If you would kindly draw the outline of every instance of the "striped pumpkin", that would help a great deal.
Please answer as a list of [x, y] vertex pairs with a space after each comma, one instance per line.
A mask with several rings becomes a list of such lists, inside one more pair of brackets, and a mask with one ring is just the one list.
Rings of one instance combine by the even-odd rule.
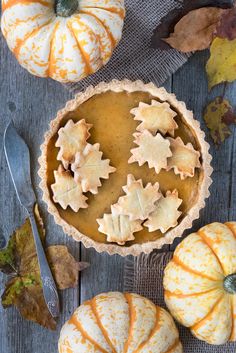
[[164, 277], [165, 299], [167, 305], [173, 316], [183, 325], [190, 328], [192, 332], [196, 337], [209, 343], [218, 345], [226, 343], [228, 341], [236, 341], [236, 222], [223, 223], [212, 223], [200, 229], [197, 233], [193, 233], [183, 240], [181, 244], [176, 248], [173, 258], [166, 268]]
[[95, 72], [109, 61], [114, 49], [118, 43], [121, 37], [125, 13], [124, 4], [124, 0], [2, 0], [2, 9], [3, 13], [1, 23], [2, 32], [7, 41], [9, 48], [14, 54], [21, 65], [34, 75], [42, 77], [50, 77], [61, 82], [70, 82], [77, 81]]
[[59, 341], [59, 353], [133, 353], [137, 352], [142, 353], [183, 353], [177, 329], [171, 316], [163, 309], [154, 305], [152, 302], [145, 298], [135, 294], [124, 294], [117, 292], [109, 292], [111, 293], [101, 294], [80, 306], [62, 329]]

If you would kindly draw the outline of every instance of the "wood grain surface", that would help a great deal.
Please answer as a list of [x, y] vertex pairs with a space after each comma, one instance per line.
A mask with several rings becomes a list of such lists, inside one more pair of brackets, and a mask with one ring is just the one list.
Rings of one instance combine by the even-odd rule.
[[[49, 122], [55, 115], [58, 109], [64, 106], [67, 100], [72, 98], [72, 94], [61, 85], [51, 80], [41, 79], [32, 76], [19, 66], [8, 49], [4, 40], [0, 35], [0, 246], [2, 246], [13, 230], [23, 222], [25, 215], [17, 200], [7, 167], [3, 151], [2, 141], [4, 129], [9, 119], [13, 119], [15, 125], [22, 136], [30, 147], [33, 173], [33, 180], [47, 229], [47, 242], [51, 244], [66, 244], [77, 259], [90, 262], [91, 266], [81, 274], [79, 287], [65, 291], [60, 295], [62, 311], [57, 330], [53, 333], [44, 329], [37, 325], [23, 320], [14, 308], [4, 310], [0, 304], [0, 353], [56, 353], [58, 336], [63, 323], [72, 313], [79, 303], [102, 291], [117, 290], [122, 290], [124, 259], [118, 256], [109, 256], [105, 254], [98, 254], [92, 249], [86, 249], [68, 237], [54, 222], [51, 216], [46, 212], [46, 208], [41, 199], [41, 193], [38, 187], [38, 179], [37, 175], [38, 165], [39, 147], [43, 140], [43, 134], [47, 130]], [[193, 110], [196, 118], [201, 122], [202, 129], [206, 131], [207, 139], [211, 144], [214, 171], [210, 197], [207, 201], [206, 208], [202, 210], [200, 219], [194, 223], [194, 229], [213, 221], [221, 221], [234, 220], [236, 216], [236, 155], [235, 128], [231, 137], [219, 148], [214, 147], [202, 119], [202, 109], [209, 99], [214, 95], [222, 93], [222, 88], [216, 88], [209, 96], [204, 66], [208, 55], [207, 51], [194, 55], [165, 85], [168, 90], [174, 92], [178, 99], [185, 101], [189, 109]], [[236, 84], [230, 84], [226, 90], [226, 95], [236, 105]], [[6, 277], [0, 274], [0, 289], [3, 290]], [[178, 241], [171, 248], [172, 250]]]

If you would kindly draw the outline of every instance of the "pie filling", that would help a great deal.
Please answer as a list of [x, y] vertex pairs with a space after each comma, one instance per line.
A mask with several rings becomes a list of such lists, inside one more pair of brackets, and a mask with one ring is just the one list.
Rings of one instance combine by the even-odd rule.
[[[198, 197], [199, 184], [203, 176], [202, 168], [196, 168], [194, 176], [181, 180], [180, 175], [176, 175], [173, 169], [168, 171], [163, 169], [157, 174], [154, 168], [150, 168], [146, 162], [142, 167], [137, 163], [128, 164], [128, 161], [132, 155], [130, 150], [138, 147], [134, 142], [135, 139], [133, 135], [140, 124], [140, 121], [135, 120], [130, 111], [134, 108], [138, 107], [140, 102], [151, 104], [153, 99], [158, 101], [157, 97], [152, 97], [149, 93], [141, 92], [137, 92], [129, 93], [125, 92], [118, 93], [109, 91], [94, 96], [79, 106], [75, 111], [67, 113], [61, 120], [60, 127], [64, 127], [69, 120], [73, 120], [74, 124], [84, 118], [87, 124], [92, 124], [90, 131], [91, 136], [86, 140], [90, 144], [100, 143], [100, 149], [103, 153], [102, 159], [110, 159], [110, 165], [116, 168], [116, 171], [110, 174], [108, 179], [101, 179], [101, 185], [98, 189], [98, 194], [93, 194], [89, 192], [84, 194], [87, 198], [88, 207], [79, 209], [78, 213], [67, 207], [65, 211], [58, 203], [54, 203], [60, 215], [68, 224], [73, 226], [80, 232], [98, 242], [106, 243], [107, 239], [106, 235], [98, 231], [98, 226], [97, 219], [101, 219], [103, 215], [111, 213], [111, 206], [117, 203], [119, 198], [125, 194], [122, 188], [127, 184], [127, 175], [132, 174], [136, 180], [142, 179], [144, 187], [149, 183], [155, 184], [158, 181], [163, 196], [168, 191], [178, 190], [178, 197], [183, 200], [179, 208], [181, 215], [178, 220], [178, 224], [182, 220], [197, 201]], [[58, 169], [60, 162], [56, 159], [60, 149], [54, 146], [58, 138], [58, 133], [51, 138], [47, 148], [47, 183], [51, 198], [53, 200], [51, 185], [55, 183], [54, 171]], [[180, 137], [186, 145], [189, 141], [195, 150], [200, 151], [200, 148], [194, 132], [186, 123], [183, 116], [172, 106], [171, 107], [177, 114], [174, 119], [177, 123], [178, 127], [171, 136], [167, 134], [166, 137]], [[137, 243], [144, 243], [148, 241], [153, 241], [165, 235], [160, 230], [149, 232], [148, 227], [143, 227], [143, 229], [135, 233], [135, 240], [130, 241], [125, 244], [127, 246]]]

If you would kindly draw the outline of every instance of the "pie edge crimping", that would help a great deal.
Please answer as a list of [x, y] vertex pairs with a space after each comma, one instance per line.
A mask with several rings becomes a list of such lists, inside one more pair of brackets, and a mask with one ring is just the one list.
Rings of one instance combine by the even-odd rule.
[[[102, 82], [95, 86], [89, 86], [86, 90], [75, 95], [75, 98], [68, 102], [64, 108], [58, 112], [56, 118], [51, 121], [49, 130], [44, 134], [44, 141], [41, 146], [41, 155], [38, 160], [40, 167], [38, 173], [41, 180], [39, 185], [43, 193], [42, 199], [47, 205], [48, 212], [53, 215], [55, 222], [62, 227], [65, 233], [73, 237], [75, 241], [81, 241], [86, 248], [94, 248], [98, 253], [105, 252], [111, 255], [116, 254], [123, 256], [131, 255], [136, 256], [142, 253], [148, 254], [155, 249], [159, 249], [166, 244], [172, 244], [175, 238], [181, 237], [185, 230], [191, 228], [194, 220], [198, 219], [200, 210], [205, 207], [205, 199], [210, 196], [209, 188], [212, 183], [211, 175], [213, 171], [211, 164], [212, 157], [209, 152], [210, 145], [205, 140], [205, 134], [200, 128], [200, 123], [194, 119], [192, 111], [187, 110], [185, 103], [177, 100], [175, 95], [166, 91], [164, 87], [158, 88], [152, 83], [146, 84], [139, 80], [133, 82], [126, 79], [121, 81], [113, 79], [110, 83]], [[108, 244], [98, 242], [81, 233], [74, 227], [62, 219], [54, 203], [51, 199], [47, 183], [47, 146], [52, 136], [56, 134], [59, 128], [61, 120], [68, 112], [73, 111], [79, 106], [93, 96], [97, 94], [104, 93], [108, 91], [119, 92], [126, 91], [130, 93], [137, 91], [146, 92], [159, 99], [168, 102], [180, 112], [189, 126], [195, 131], [195, 135], [201, 148], [203, 176], [196, 203], [187, 213], [179, 225], [169, 231], [162, 237], [154, 241], [147, 242], [142, 244], [134, 244], [130, 246], [121, 246], [117, 244]]]

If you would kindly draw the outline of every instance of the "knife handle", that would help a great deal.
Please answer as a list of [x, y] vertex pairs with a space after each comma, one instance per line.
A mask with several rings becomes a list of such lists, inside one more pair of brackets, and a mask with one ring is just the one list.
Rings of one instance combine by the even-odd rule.
[[59, 299], [56, 286], [44, 251], [38, 230], [33, 209], [28, 209], [29, 216], [35, 243], [38, 259], [41, 277], [44, 297], [47, 306], [51, 314], [54, 318], [59, 316]]

